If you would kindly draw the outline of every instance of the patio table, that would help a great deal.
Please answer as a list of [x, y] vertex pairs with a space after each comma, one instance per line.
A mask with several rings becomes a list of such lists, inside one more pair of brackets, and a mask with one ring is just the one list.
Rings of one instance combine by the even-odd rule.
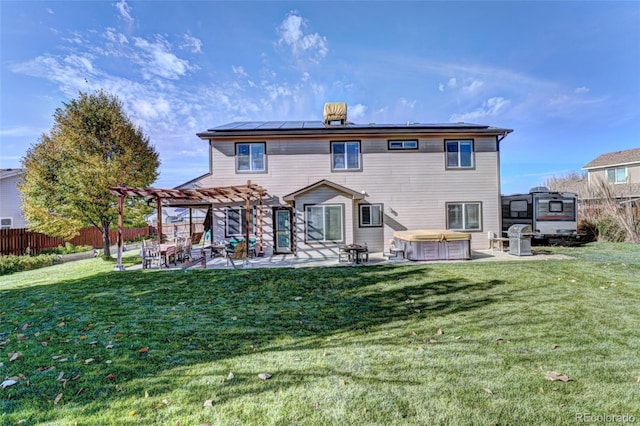
[[164, 261], [164, 265], [169, 268], [169, 262], [172, 256], [173, 258], [173, 264], [176, 265], [176, 256], [177, 248], [175, 244], [169, 243], [160, 244], [161, 255]]
[[344, 247], [344, 250], [349, 251], [351, 254], [352, 262], [356, 264], [362, 263], [363, 257], [368, 259], [368, 247], [363, 245], [355, 244], [351, 244]]

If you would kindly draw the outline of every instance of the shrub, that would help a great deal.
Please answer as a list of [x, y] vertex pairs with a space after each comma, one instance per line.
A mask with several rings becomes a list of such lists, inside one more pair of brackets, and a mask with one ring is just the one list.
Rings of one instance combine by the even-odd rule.
[[59, 255], [77, 253], [82, 252], [89, 251], [93, 249], [93, 247], [85, 245], [79, 246], [75, 246], [69, 242], [66, 242], [64, 246], [60, 245], [54, 248], [49, 248], [41, 250], [40, 254], [61, 254]]
[[43, 254], [45, 255], [31, 256], [23, 256], [7, 255], [0, 256], [0, 275], [5, 275], [17, 272], [35, 269], [53, 265], [57, 255], [49, 254]]

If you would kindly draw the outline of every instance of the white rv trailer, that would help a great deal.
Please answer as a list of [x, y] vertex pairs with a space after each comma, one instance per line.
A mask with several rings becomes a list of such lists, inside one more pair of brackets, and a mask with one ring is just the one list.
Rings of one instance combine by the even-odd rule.
[[527, 194], [518, 194], [502, 196], [502, 230], [505, 234], [511, 226], [517, 224], [527, 224], [531, 226], [533, 232], [532, 241], [540, 244], [551, 243], [573, 243], [580, 242], [585, 235], [578, 234], [577, 227], [578, 222], [577, 213], [577, 195], [569, 192], [553, 192], [545, 187], [535, 187]]

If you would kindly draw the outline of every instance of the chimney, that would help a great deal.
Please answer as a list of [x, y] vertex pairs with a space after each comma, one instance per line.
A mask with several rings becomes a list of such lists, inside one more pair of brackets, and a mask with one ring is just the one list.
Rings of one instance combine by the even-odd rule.
[[337, 125], [345, 125], [347, 121], [347, 106], [346, 102], [328, 102], [324, 104], [324, 126]]

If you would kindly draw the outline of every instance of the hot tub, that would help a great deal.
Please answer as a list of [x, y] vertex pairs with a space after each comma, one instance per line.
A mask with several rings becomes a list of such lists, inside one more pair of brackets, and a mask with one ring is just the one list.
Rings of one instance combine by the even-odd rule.
[[397, 248], [404, 250], [405, 258], [412, 260], [466, 260], [470, 259], [470, 246], [471, 234], [467, 233], [447, 230], [440, 230], [422, 229], [418, 230], [396, 231], [394, 234], [394, 240]]

